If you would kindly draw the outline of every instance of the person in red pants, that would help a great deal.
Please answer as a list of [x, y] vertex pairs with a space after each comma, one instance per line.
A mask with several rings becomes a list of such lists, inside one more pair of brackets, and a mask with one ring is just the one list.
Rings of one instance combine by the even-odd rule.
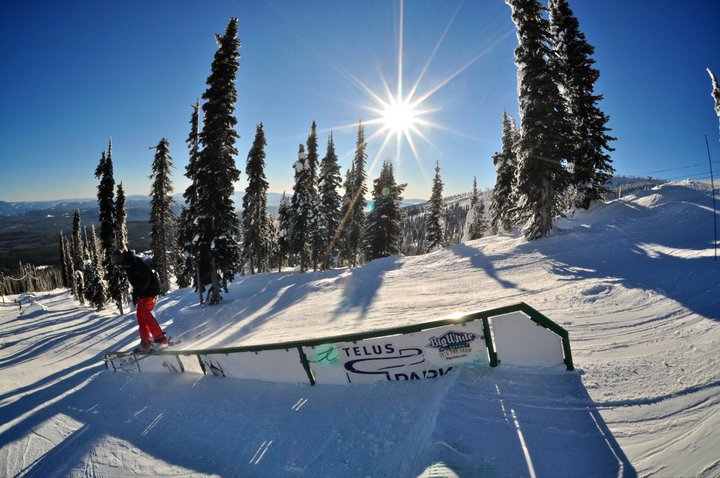
[[166, 335], [157, 322], [153, 314], [153, 309], [160, 293], [160, 285], [157, 276], [143, 260], [128, 251], [115, 250], [111, 255], [111, 263], [117, 268], [124, 271], [132, 287], [132, 293], [133, 303], [137, 306], [136, 311], [139, 335], [141, 340], [140, 344], [133, 352], [142, 352], [149, 351], [154, 347], [159, 348], [166, 347], [169, 341]]

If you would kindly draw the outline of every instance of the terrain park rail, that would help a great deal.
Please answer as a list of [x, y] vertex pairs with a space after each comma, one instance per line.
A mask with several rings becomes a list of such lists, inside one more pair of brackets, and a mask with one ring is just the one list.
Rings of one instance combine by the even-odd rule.
[[107, 352], [104, 360], [108, 370], [122, 373], [145, 372], [188, 373], [291, 383], [368, 383], [378, 381], [396, 381], [435, 378], [445, 375], [462, 363], [487, 363], [491, 368], [503, 364], [526, 366], [555, 367], [563, 364], [568, 371], [574, 370], [568, 331], [525, 303], [450, 317], [424, 323], [314, 339], [258, 345], [190, 350], [162, 350], [151, 353]]

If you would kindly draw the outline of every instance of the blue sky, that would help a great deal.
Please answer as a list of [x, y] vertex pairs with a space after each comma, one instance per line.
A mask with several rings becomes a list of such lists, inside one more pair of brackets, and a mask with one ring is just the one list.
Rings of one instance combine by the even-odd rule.
[[[176, 168], [173, 177], [176, 193], [185, 190], [186, 145], [192, 104], [203, 94], [216, 46], [212, 35], [223, 32], [230, 17], [238, 17], [242, 48], [237, 82], [238, 166], [243, 172], [257, 124], [263, 121], [268, 144], [266, 173], [272, 192], [291, 192], [298, 144], [306, 140], [313, 119], [318, 123], [321, 157], [332, 129], [343, 170], [349, 166], [355, 144], [357, 120], [370, 121], [379, 115], [370, 109], [378, 106], [367, 90], [383, 96], [383, 78], [394, 92], [398, 81], [400, 3], [388, 0], [286, 1], [157, 1], [133, 2], [81, 0], [66, 2], [4, 1], [0, 13], [0, 200], [17, 201], [94, 197], [97, 181], [92, 174], [111, 136], [116, 181], [122, 181], [128, 194], [149, 194], [152, 146], [168, 137]], [[590, 43], [596, 47], [595, 60], [601, 74], [596, 91], [606, 96], [600, 107], [609, 115], [612, 134], [618, 138], [612, 158], [618, 174], [670, 178], [709, 177], [704, 135], [708, 135], [714, 162], [720, 161], [720, 139], [706, 67], [720, 74], [720, 3], [715, 0], [675, 1], [663, 0], [573, 0], [571, 4]], [[501, 118], [504, 109], [517, 117], [517, 86], [513, 52], [517, 42], [509, 7], [499, 0], [408, 1], [403, 7], [403, 90], [406, 94], [420, 76], [416, 97], [431, 93], [423, 103], [429, 125], [418, 125], [423, 137], [414, 134], [417, 157], [404, 142], [398, 159], [394, 141], [379, 154], [385, 135], [374, 135], [379, 125], [367, 124], [369, 179], [377, 177], [380, 161], [393, 160], [398, 181], [408, 183], [405, 198], [429, 198], [435, 161], [440, 163], [446, 196], [471, 190], [473, 175], [481, 187], [491, 187], [496, 179], [490, 156], [500, 148]], [[236, 188], [243, 191], [247, 177], [243, 174]]]

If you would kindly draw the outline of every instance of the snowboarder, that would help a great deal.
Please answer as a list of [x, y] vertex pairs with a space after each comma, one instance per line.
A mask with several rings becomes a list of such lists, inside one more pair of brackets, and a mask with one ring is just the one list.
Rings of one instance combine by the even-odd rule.
[[157, 276], [143, 260], [128, 251], [114, 250], [111, 256], [111, 262], [116, 268], [125, 272], [129, 281], [133, 288], [132, 293], [133, 304], [136, 304], [136, 312], [141, 342], [139, 346], [135, 348], [133, 352], [146, 352], [152, 350], [153, 346], [160, 348], [165, 347], [169, 344], [169, 340], [157, 322], [152, 312], [160, 292], [160, 284]]

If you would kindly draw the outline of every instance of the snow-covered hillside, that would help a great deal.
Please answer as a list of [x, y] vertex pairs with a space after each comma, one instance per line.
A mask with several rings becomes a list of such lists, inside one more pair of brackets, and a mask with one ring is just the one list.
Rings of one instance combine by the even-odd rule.
[[96, 313], [69, 300], [64, 290], [39, 295], [39, 305], [21, 314], [8, 302], [0, 311], [0, 476], [390, 476], [720, 476], [720, 262], [713, 260], [713, 214], [710, 186], [700, 182], [668, 183], [605, 203], [561, 221], [550, 238], [529, 242], [513, 234], [485, 238], [423, 256], [386, 258], [357, 269], [310, 273], [262, 274], [237, 280], [220, 307], [197, 306], [197, 296], [185, 289], [171, 293], [158, 304], [157, 319], [187, 348], [223, 347], [322, 337], [428, 321], [452, 314], [526, 302], [570, 331], [576, 370], [467, 365], [435, 380], [342, 385], [284, 384], [183, 375], [109, 373], [100, 362], [105, 351], [131, 347], [137, 340], [132, 314], [117, 318], [112, 311]]

